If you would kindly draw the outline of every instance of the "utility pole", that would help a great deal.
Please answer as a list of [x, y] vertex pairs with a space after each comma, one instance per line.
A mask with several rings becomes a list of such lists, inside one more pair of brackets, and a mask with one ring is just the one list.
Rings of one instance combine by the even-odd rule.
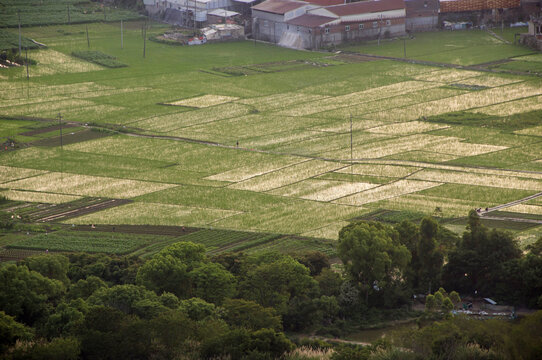
[[121, 20], [121, 49], [123, 49], [123, 20]]
[[406, 58], [406, 38], [403, 39], [404, 51], [404, 58]]
[[196, 18], [197, 4], [197, 0], [194, 0], [194, 14], [193, 14], [194, 36], [196, 36]]
[[20, 15], [20, 11], [19, 9], [17, 10], [18, 16], [18, 21], [19, 39], [19, 57], [20, 57], [22, 53], [21, 52], [21, 44], [22, 40], [21, 33], [21, 24]]
[[61, 151], [63, 150], [63, 146], [62, 129], [62, 117], [60, 112], [58, 115], [60, 131], [60, 143]]
[[68, 23], [69, 24], [71, 24], [70, 11], [70, 7], [68, 3], [67, 7]]
[[90, 48], [89, 34], [88, 29], [88, 25], [86, 25], [86, 31], [87, 43], [87, 47]]
[[352, 116], [350, 113], [350, 134], [351, 160], [351, 182], [353, 182], [353, 123]]
[[29, 70], [28, 53], [26, 46], [25, 48], [25, 62], [26, 66], [27, 80], [29, 80]]
[[145, 23], [143, 31], [143, 38], [144, 42], [143, 53], [143, 58], [147, 57], [146, 56], [146, 23]]

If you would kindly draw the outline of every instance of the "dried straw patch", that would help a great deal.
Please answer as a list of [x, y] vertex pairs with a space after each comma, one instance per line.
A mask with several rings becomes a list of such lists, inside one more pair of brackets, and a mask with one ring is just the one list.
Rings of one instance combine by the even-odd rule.
[[305, 232], [301, 234], [303, 236], [319, 238], [323, 238], [327, 239], [338, 240], [338, 233], [342, 228], [351, 223], [344, 221], [338, 221], [340, 222], [335, 222], [325, 226]]
[[98, 65], [66, 55], [57, 51], [49, 49], [43, 50], [32, 51], [31, 57], [38, 62], [38, 66], [32, 66], [31, 72], [33, 76], [38, 76], [51, 75], [59, 73], [73, 73], [103, 70], [104, 68]]
[[473, 156], [487, 153], [502, 150], [509, 148], [505, 146], [501, 146], [482, 144], [475, 144], [463, 142], [456, 140], [449, 143], [438, 144], [426, 147], [425, 150], [430, 151], [461, 156]]
[[297, 197], [309, 200], [322, 201], [326, 202], [375, 187], [376, 184], [361, 182], [353, 182], [309, 179], [304, 181], [277, 189], [270, 192], [269, 194], [292, 197]]
[[282, 157], [261, 163], [250, 164], [246, 166], [226, 171], [221, 173], [206, 177], [207, 180], [234, 182], [239, 182], [268, 173], [279, 170], [286, 167], [306, 161], [291, 157]]
[[522, 213], [538, 215], [542, 215], [542, 206], [533, 205], [519, 204], [503, 209], [506, 211], [514, 212], [518, 213]]
[[10, 189], [31, 190], [31, 191], [79, 195], [86, 196], [99, 196], [115, 198], [130, 198], [176, 186], [178, 185], [111, 178], [82, 175], [55, 173], [48, 173], [43, 175], [16, 181], [8, 182], [4, 186]]
[[461, 84], [477, 86], [496, 87], [524, 81], [522, 79], [502, 77], [493, 75], [485, 74], [485, 75], [474, 77], [467, 79], [461, 80]]
[[410, 194], [385, 200], [379, 203], [379, 207], [388, 208], [390, 209], [423, 212], [428, 213], [433, 212], [436, 207], [440, 208], [442, 212], [441, 216], [463, 216], [474, 208], [480, 207], [480, 204], [464, 200], [444, 198], [414, 194]]
[[447, 128], [450, 126], [438, 124], [422, 122], [420, 121], [412, 121], [410, 122], [398, 123], [381, 126], [369, 129], [366, 131], [373, 133], [379, 133], [395, 135], [404, 135], [420, 133]]
[[442, 183], [425, 181], [407, 180], [399, 180], [399, 181], [374, 188], [334, 201], [336, 203], [348, 205], [361, 205], [401, 196], [407, 194], [419, 191], [440, 185]]
[[405, 177], [421, 169], [422, 168], [417, 167], [405, 166], [391, 165], [381, 164], [355, 164], [353, 166], [338, 170], [337, 172], [345, 173], [349, 173], [353, 172], [354, 174], [372, 176], [377, 176], [397, 178]]
[[230, 186], [231, 187], [236, 189], [256, 191], [261, 192], [268, 191], [277, 188], [309, 178], [331, 171], [336, 170], [344, 166], [338, 163], [316, 160], [311, 160], [288, 167], [243, 181]]
[[524, 135], [538, 136], [542, 136], [542, 125], [539, 126], [527, 128], [522, 130], [514, 131], [514, 133]]
[[542, 188], [542, 182], [531, 179], [522, 178], [511, 176], [504, 176], [467, 172], [436, 170], [425, 169], [410, 176], [412, 179], [416, 179], [430, 181], [435, 181], [445, 183], [453, 183], [469, 185], [476, 185], [503, 188], [540, 191]]
[[501, 116], [507, 116], [520, 113], [538, 110], [542, 109], [542, 96], [535, 96], [529, 98], [513, 101], [503, 103], [495, 105], [485, 107], [473, 110], [473, 112], [486, 114], [490, 115]]
[[299, 104], [307, 102], [315, 101], [327, 98], [327, 96], [295, 92], [289, 92], [283, 93], [253, 98], [243, 99], [236, 102], [238, 102], [246, 105], [250, 105], [259, 111], [271, 111], [269, 110], [278, 111]]
[[37, 192], [25, 191], [9, 190], [0, 192], [0, 195], [4, 196], [8, 199], [16, 201], [43, 203], [58, 204], [72, 201], [82, 198], [78, 196], [58, 194]]
[[9, 166], [0, 166], [0, 183], [4, 183], [15, 180], [34, 176], [47, 173], [47, 171], [31, 169], [13, 167]]
[[69, 223], [83, 224], [96, 223], [102, 224], [163, 225], [192, 226], [207, 226], [215, 221], [224, 219], [239, 213], [235, 211], [174, 205], [151, 203], [137, 202], [120, 206], [69, 220]]
[[168, 105], [181, 106], [200, 108], [204, 108], [234, 101], [240, 98], [228, 96], [207, 94], [207, 95], [200, 96], [176, 101], [167, 103], [164, 103]]
[[448, 83], [470, 78], [480, 75], [480, 72], [451, 69], [444, 69], [444, 70], [432, 72], [427, 74], [423, 74], [414, 76], [416, 80], [428, 81], [435, 82]]

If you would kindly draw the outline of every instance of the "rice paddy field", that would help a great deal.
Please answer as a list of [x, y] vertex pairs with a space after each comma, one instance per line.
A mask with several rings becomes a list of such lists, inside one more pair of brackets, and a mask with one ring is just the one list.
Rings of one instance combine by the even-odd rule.
[[[335, 54], [296, 51], [248, 41], [198, 46], [173, 46], [147, 41], [143, 57], [142, 22], [127, 22], [121, 49], [120, 23], [26, 27], [22, 34], [48, 46], [28, 53], [38, 63], [29, 67], [29, 77], [23, 68], [0, 69], [0, 195], [17, 202], [61, 205], [86, 198], [123, 199], [122, 204], [62, 220], [68, 224], [183, 226], [207, 229], [181, 237], [205, 244], [209, 251], [281, 249], [320, 249], [328, 253], [342, 226], [380, 210], [438, 216], [460, 233], [465, 225], [458, 220], [474, 208], [491, 208], [542, 192], [542, 77], [421, 65], [389, 60], [343, 60]], [[415, 58], [467, 66], [515, 58], [522, 62], [541, 62], [528, 48], [502, 43], [484, 33], [418, 33], [416, 40], [441, 38], [430, 47], [427, 43], [408, 43], [407, 54]], [[167, 242], [147, 236], [118, 237], [112, 241], [101, 233], [91, 245], [75, 239], [69, 243], [61, 231], [52, 239], [42, 235], [18, 241], [12, 250], [36, 251], [49, 241], [51, 250], [86, 250], [118, 253], [156, 251]], [[109, 68], [70, 55], [82, 51], [94, 51], [110, 55], [127, 67]], [[397, 43], [349, 46], [347, 50], [403, 57]], [[508, 226], [487, 221], [490, 226], [510, 228], [527, 245], [542, 234], [541, 226]], [[519, 218], [542, 213], [542, 200], [534, 199], [505, 209]], [[165, 25], [151, 24], [146, 32], [150, 37], [168, 29]]]

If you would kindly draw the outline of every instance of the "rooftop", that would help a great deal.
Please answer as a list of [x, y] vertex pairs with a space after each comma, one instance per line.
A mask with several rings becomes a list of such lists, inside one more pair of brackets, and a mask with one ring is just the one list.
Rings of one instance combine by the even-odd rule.
[[309, 14], [304, 14], [288, 21], [287, 22], [288, 24], [296, 26], [315, 27], [337, 20], [337, 19], [329, 17], [317, 15]]
[[404, 0], [369, 0], [367, 1], [363, 1], [341, 5], [332, 6], [326, 7], [326, 11], [327, 10], [339, 16], [355, 15], [356, 14], [369, 13], [387, 11], [395, 10], [400, 9], [405, 9]]
[[304, 6], [308, 4], [307, 2], [296, 1], [290, 0], [268, 0], [253, 7], [252, 9], [261, 11], [266, 12], [278, 14], [284, 14], [288, 12], [299, 8]]

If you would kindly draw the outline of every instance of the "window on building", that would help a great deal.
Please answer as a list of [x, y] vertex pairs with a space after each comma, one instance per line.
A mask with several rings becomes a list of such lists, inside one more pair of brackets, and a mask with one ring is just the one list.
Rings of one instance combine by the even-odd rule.
[[363, 30], [364, 28], [364, 24], [360, 23], [362, 24], [359, 24], [359, 30]]
[[391, 21], [390, 20], [386, 20], [386, 26], [390, 26], [391, 25]]
[[373, 28], [377, 28], [378, 27], [378, 23], [379, 22], [375, 21], [373, 23]]
[[327, 26], [325, 29], [325, 34], [329, 34], [329, 29]]
[[350, 31], [350, 25], [346, 25], [345, 28], [345, 30], [346, 32]]

